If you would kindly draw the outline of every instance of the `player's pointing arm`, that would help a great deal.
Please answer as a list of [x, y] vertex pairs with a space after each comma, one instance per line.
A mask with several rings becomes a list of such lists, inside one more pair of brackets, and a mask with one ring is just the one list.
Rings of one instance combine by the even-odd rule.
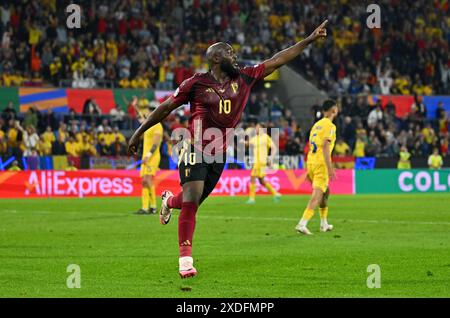
[[270, 74], [283, 65], [288, 63], [296, 57], [310, 44], [319, 38], [327, 37], [326, 26], [329, 20], [325, 20], [322, 24], [311, 33], [307, 38], [284, 50], [277, 53], [271, 58], [264, 62], [265, 68], [264, 77]]

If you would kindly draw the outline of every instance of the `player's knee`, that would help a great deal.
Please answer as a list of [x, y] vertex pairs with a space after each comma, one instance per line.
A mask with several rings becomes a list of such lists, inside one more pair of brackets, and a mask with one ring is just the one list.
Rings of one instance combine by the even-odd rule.
[[310, 200], [310, 204], [314, 206], [317, 206], [319, 203], [320, 202], [318, 198], [314, 197], [313, 196]]
[[195, 189], [184, 190], [183, 188], [183, 202], [191, 202], [197, 204], [198, 206], [201, 200], [202, 194], [203, 193], [201, 193]]

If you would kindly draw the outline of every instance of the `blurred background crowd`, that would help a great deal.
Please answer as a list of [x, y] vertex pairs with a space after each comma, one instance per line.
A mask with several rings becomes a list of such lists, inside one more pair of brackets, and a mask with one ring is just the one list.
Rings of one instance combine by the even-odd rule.
[[[72, 110], [67, 114], [56, 114], [51, 111], [41, 112], [33, 107], [24, 114], [17, 114], [13, 107], [10, 105], [2, 111], [0, 121], [0, 156], [5, 158], [13, 155], [17, 157], [37, 155], [42, 156], [54, 155], [91, 156], [126, 156], [126, 140], [123, 128], [136, 128], [139, 123], [134, 109], [128, 106], [128, 112], [114, 107], [109, 114], [77, 114]], [[363, 97], [345, 97], [337, 99], [342, 111], [336, 122], [338, 139], [334, 152], [335, 156], [376, 157], [398, 157], [402, 146], [407, 147], [413, 157], [428, 157], [436, 147], [445, 158], [449, 153], [449, 131], [450, 121], [441, 103], [436, 111], [437, 120], [427, 120], [425, 107], [417, 100], [410, 113], [403, 117], [396, 117], [394, 103], [381, 107], [380, 102], [371, 107]], [[301, 127], [298, 120], [289, 108], [283, 106], [277, 97], [269, 98], [264, 92], [251, 94], [243, 120], [239, 127], [245, 128], [252, 127], [258, 122], [266, 124], [268, 128], [279, 128], [279, 154], [293, 156], [305, 154], [308, 150], [309, 125]], [[164, 155], [169, 156], [172, 143], [170, 139], [172, 130], [188, 125], [189, 109], [185, 108], [170, 114], [163, 123], [165, 130], [162, 150]], [[320, 105], [311, 106], [311, 114], [306, 114], [312, 123], [320, 118]]]
[[75, 87], [90, 87], [106, 84], [126, 88], [174, 88], [195, 72], [207, 69], [203, 56], [206, 48], [212, 43], [222, 41], [231, 43], [239, 53], [239, 59], [261, 60], [305, 37], [326, 16], [329, 20], [330, 37], [322, 45], [309, 47], [302, 56], [293, 63], [307, 77], [330, 94], [345, 93], [411, 94], [426, 95], [448, 92], [450, 77], [450, 54], [448, 47], [450, 36], [450, 17], [448, 13], [449, 1], [435, 0], [402, 1], [396, 0], [379, 1], [383, 8], [381, 19], [382, 29], [370, 29], [365, 26], [367, 15], [365, 1], [349, 0], [320, 1], [250, 0], [161, 0], [149, 1], [127, 0], [97, 1], [77, 1], [82, 9], [82, 28], [69, 30], [66, 26], [67, 13], [63, 9], [70, 1], [36, 0], [30, 1], [2, 1], [0, 28], [1, 48], [0, 78], [3, 86], [38, 85], [49, 83], [56, 85], [68, 83]]

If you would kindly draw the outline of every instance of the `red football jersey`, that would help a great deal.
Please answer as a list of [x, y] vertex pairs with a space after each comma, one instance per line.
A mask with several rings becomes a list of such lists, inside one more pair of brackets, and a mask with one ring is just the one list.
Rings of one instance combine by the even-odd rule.
[[[201, 131], [202, 145], [202, 150], [207, 145], [211, 143], [209, 149], [214, 148], [212, 154], [222, 153], [226, 151], [226, 133], [233, 133], [226, 128], [235, 128], [240, 120], [250, 94], [251, 89], [255, 83], [264, 77], [265, 65], [263, 63], [253, 66], [240, 68], [238, 76], [223, 83], [219, 83], [210, 72], [202, 73], [198, 73], [182, 82], [175, 92], [172, 97], [174, 101], [178, 106], [190, 102], [191, 116], [189, 120], [189, 128], [192, 138], [198, 139]], [[204, 134], [208, 128], [215, 128], [221, 130], [223, 138], [216, 140], [216, 136], [209, 136]]]

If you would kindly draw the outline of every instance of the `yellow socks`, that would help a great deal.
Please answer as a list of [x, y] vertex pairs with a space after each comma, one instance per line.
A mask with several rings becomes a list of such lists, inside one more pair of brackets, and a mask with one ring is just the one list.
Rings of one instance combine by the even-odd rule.
[[255, 200], [256, 186], [256, 184], [252, 183], [250, 183], [249, 190], [249, 196], [250, 200]]
[[149, 209], [150, 198], [149, 193], [149, 188], [143, 186], [141, 194], [142, 200], [142, 209], [147, 210]]
[[302, 218], [306, 220], [307, 221], [308, 221], [312, 218], [314, 214], [314, 210], [312, 209], [306, 208], [303, 214], [303, 217]]
[[[301, 227], [302, 226], [306, 226], [309, 220], [313, 217], [314, 213], [314, 210], [306, 208], [303, 214], [302, 218], [299, 223]], [[327, 221], [328, 211], [328, 207], [323, 207], [325, 208], [320, 208], [319, 211], [321, 222], [321, 226], [325, 226], [328, 225]]]
[[272, 187], [272, 185], [267, 182], [266, 181], [265, 186], [272, 195], [276, 195], [277, 194], [276, 190]]
[[319, 209], [320, 217], [321, 219], [325, 219], [326, 221], [328, 214], [328, 207], [323, 207], [325, 208], [321, 208]]
[[325, 208], [320, 208], [319, 210], [321, 222], [321, 226], [326, 226], [328, 224], [327, 221], [328, 211], [328, 207], [323, 207]]
[[153, 184], [149, 189], [150, 205], [151, 208], [156, 208], [156, 192], [155, 187]]
[[301, 220], [300, 221], [300, 226], [306, 226], [309, 220], [313, 217], [314, 213], [314, 210], [312, 209], [306, 208], [304, 212]]

